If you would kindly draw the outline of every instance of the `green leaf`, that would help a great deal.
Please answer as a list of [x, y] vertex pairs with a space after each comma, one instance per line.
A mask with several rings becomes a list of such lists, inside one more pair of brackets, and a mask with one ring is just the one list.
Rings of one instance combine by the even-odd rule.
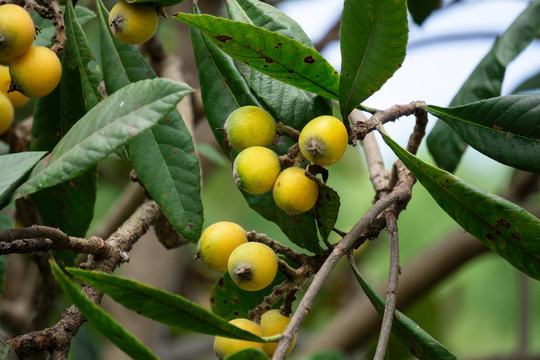
[[[34, 115], [31, 149], [51, 151], [59, 141], [80, 118], [103, 98], [98, 88], [102, 75], [97, 71], [90, 69], [89, 64], [95, 60], [92, 55], [85, 35], [76, 17], [72, 4], [68, 1], [65, 12], [66, 40], [62, 62], [62, 71], [63, 75], [59, 86], [49, 95], [37, 100]], [[92, 167], [86, 172], [70, 180], [32, 194], [32, 200], [40, 215], [43, 224], [60, 229], [72, 236], [84, 237], [93, 218], [97, 186], [97, 167]], [[73, 252], [55, 252], [55, 260], [73, 266], [76, 256]]]
[[276, 79], [310, 92], [331, 98], [337, 99], [339, 78], [336, 70], [316, 51], [298, 42], [280, 34], [249, 24], [206, 15], [197, 15], [178, 13], [175, 18], [199, 29], [208, 35], [209, 39], [234, 59], [247, 64], [255, 69]]
[[279, 208], [274, 202], [272, 192], [260, 195], [250, 195], [243, 191], [242, 192], [248, 204], [248, 205], [266, 219], [275, 223], [287, 237], [292, 242], [302, 248], [316, 254], [320, 253], [321, 249], [317, 232], [317, 228], [315, 220], [315, 210], [312, 209], [307, 212], [292, 217]]
[[[264, 103], [267, 110], [279, 121], [298, 130], [302, 129], [307, 122], [318, 116], [333, 114], [330, 100], [318, 95], [297, 88], [266, 75], [240, 62], [235, 62], [236, 66], [260, 101]], [[315, 49], [309, 38], [295, 21], [279, 10], [272, 6], [257, 0], [226, 0], [229, 16], [232, 20], [240, 21], [272, 31], [297, 41], [310, 48]]]
[[91, 110], [71, 128], [50, 154], [37, 165], [31, 173], [29, 178], [18, 190], [17, 197], [33, 193], [41, 189], [58, 184], [81, 174], [134, 137], [164, 118], [191, 89], [186, 85], [163, 79], [153, 79], [130, 84], [101, 102]]
[[19, 360], [19, 358], [16, 353], [12, 346], [5, 344], [4, 343], [0, 341], [0, 360]]
[[519, 270], [531, 277], [540, 280], [540, 220], [522, 208], [498, 196], [476, 187], [445, 171], [431, 166], [403, 149], [396, 143], [383, 131], [382, 135], [384, 140], [418, 180], [428, 191], [443, 210], [468, 232], [474, 236], [492, 250], [497, 253]]
[[538, 120], [540, 116], [540, 95], [511, 95], [480, 101], [459, 107], [447, 108], [432, 106], [426, 106], [426, 110], [438, 117], [452, 127], [470, 146], [501, 163], [527, 171], [540, 173], [540, 129], [538, 125]]
[[[537, 37], [540, 27], [540, 0], [533, 0], [502, 35], [496, 39], [495, 44], [473, 71], [451, 102], [450, 106], [457, 106], [481, 100], [499, 96], [501, 92], [502, 83], [507, 65], [518, 55]], [[450, 172], [454, 172], [466, 148], [465, 142], [446, 122], [438, 121], [433, 129], [427, 137], [427, 146], [438, 166]]]
[[421, 25], [428, 16], [435, 10], [439, 9], [442, 4], [442, 0], [408, 0], [407, 3], [408, 8], [413, 20], [416, 24]]
[[[202, 202], [200, 197], [201, 187], [201, 181], [199, 163], [190, 133], [178, 111], [174, 109], [164, 121], [129, 142], [128, 150], [130, 159], [138, 177], [152, 198], [160, 205], [160, 209], [175, 228], [182, 236], [192, 242], [197, 242], [202, 230], [203, 216]], [[118, 41], [112, 34], [107, 22], [108, 14], [101, 1], [97, 1], [100, 28], [100, 44], [102, 51], [102, 59], [105, 84], [109, 94], [118, 91], [130, 83], [147, 78], [155, 78], [156, 74], [148, 63], [134, 46], [124, 44]]]
[[326, 241], [333, 230], [337, 221], [340, 205], [340, 198], [337, 192], [333, 189], [327, 186], [323, 186], [319, 185], [319, 197], [315, 207], [316, 218], [320, 234], [323, 240]]
[[[394, 318], [392, 324], [392, 333], [404, 346], [408, 348], [415, 357], [422, 360], [445, 360], [456, 359], [456, 357], [424, 330], [412, 320], [396, 309], [394, 312]], [[370, 287], [368, 283], [364, 280], [355, 267], [351, 264], [355, 276], [366, 295], [378, 313], [383, 316], [385, 307], [385, 300]]]
[[404, 59], [407, 44], [408, 27], [406, 1], [384, 0], [345, 0], [341, 23], [340, 34], [341, 54], [342, 60], [339, 87], [339, 97], [341, 112], [345, 120], [353, 109], [379, 89], [394, 73], [401, 65]]
[[0, 169], [3, 169], [0, 173], [0, 209], [2, 209], [8, 204], [15, 189], [23, 182], [25, 177], [46, 153], [41, 151], [29, 151], [27, 152], [17, 153], [2, 155], [0, 157]]
[[51, 267], [53, 274], [65, 293], [92, 326], [93, 326], [112, 342], [128, 355], [134, 359], [160, 359], [129, 333], [125, 329], [100, 307], [89, 300], [73, 282], [63, 272], [57, 265], [51, 262]]
[[172, 327], [210, 335], [216, 335], [261, 342], [261, 338], [247, 331], [240, 329], [196, 304], [189, 301], [182, 297], [134, 281], [95, 271], [88, 271], [71, 268], [66, 268], [66, 271], [101, 291], [123, 306], [144, 316]]
[[230, 355], [225, 358], [227, 360], [267, 360], [269, 359], [266, 354], [262, 351], [254, 348], [248, 348], [234, 353]]
[[[227, 320], [231, 320], [237, 318], [248, 318], [248, 312], [253, 309], [263, 301], [265, 296], [269, 295], [273, 287], [281, 283], [285, 280], [285, 276], [280, 272], [278, 272], [275, 279], [267, 288], [257, 291], [247, 291], [243, 290], [236, 285], [231, 278], [228, 272], [224, 272], [222, 276], [215, 282], [212, 288], [210, 300], [210, 306], [213, 313]], [[281, 303], [281, 302], [278, 303], [278, 307]]]
[[[232, 159], [232, 152], [227, 147], [224, 140], [226, 134], [223, 130], [224, 124], [229, 114], [236, 109], [242, 106], [251, 105], [263, 107], [253, 91], [249, 86], [236, 67], [232, 58], [225, 54], [214, 44], [198, 29], [191, 27], [190, 30], [191, 41], [197, 66], [203, 104], [209, 124], [222, 150]], [[194, 4], [192, 12], [199, 13], [198, 8]], [[216, 79], [221, 79], [221, 81], [216, 81]]]

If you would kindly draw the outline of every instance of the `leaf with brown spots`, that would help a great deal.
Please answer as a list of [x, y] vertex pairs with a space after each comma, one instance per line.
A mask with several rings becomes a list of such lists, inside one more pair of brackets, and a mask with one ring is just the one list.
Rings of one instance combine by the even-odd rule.
[[406, 151], [397, 144], [383, 131], [383, 139], [436, 201], [443, 210], [468, 232], [484, 243], [489, 248], [500, 255], [512, 265], [532, 278], [540, 280], [540, 220], [519, 206], [503, 198], [476, 187], [445, 171], [432, 166]]
[[[226, 53], [238, 61], [249, 63], [251, 67], [276, 79], [304, 90], [330, 98], [337, 99], [339, 90], [339, 77], [334, 74], [335, 70], [317, 51], [299, 42], [281, 34], [250, 24], [207, 15], [201, 15], [178, 13], [175, 18], [202, 31]], [[215, 37], [220, 36], [221, 40], [225, 36], [232, 38], [224, 42]], [[287, 71], [292, 69], [293, 73]]]

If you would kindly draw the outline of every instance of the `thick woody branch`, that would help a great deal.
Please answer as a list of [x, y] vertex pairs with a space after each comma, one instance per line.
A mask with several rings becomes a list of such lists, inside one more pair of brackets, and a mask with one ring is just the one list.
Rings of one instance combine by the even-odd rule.
[[[6, 343], [12, 346], [20, 358], [25, 358], [34, 353], [48, 351], [51, 355], [51, 359], [64, 359], [69, 349], [71, 340], [85, 320], [83, 316], [74, 305], [62, 313], [60, 321], [55, 326], [9, 339]], [[112, 256], [100, 259], [91, 255], [87, 262], [80, 266], [84, 268], [110, 273], [123, 262], [127, 261], [127, 254], [139, 238], [144, 235], [159, 213], [159, 207], [154, 201], [148, 201], [140, 206], [128, 220], [114, 233], [105, 241], [108, 245], [119, 250], [111, 254]], [[82, 291], [93, 303], [100, 303], [103, 294], [90, 286], [84, 285]]]

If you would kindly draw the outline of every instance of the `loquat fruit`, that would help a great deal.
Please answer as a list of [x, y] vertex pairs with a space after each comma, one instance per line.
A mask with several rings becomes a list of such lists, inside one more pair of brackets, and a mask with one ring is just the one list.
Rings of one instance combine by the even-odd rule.
[[8, 98], [4, 93], [0, 93], [0, 135], [4, 134], [10, 127], [12, 125], [14, 117], [14, 110], [13, 106]]
[[28, 12], [23, 7], [12, 4], [5, 4], [0, 6], [0, 63], [5, 65], [10, 63], [13, 59], [23, 54], [29, 50], [34, 40], [35, 34], [35, 29], [34, 24]]
[[230, 113], [224, 125], [228, 140], [232, 147], [240, 151], [252, 146], [260, 146], [267, 147], [272, 144], [276, 136], [276, 125], [272, 116], [263, 109], [255, 106], [248, 105], [239, 108]]
[[15, 109], [19, 108], [23, 106], [28, 102], [29, 98], [25, 96], [18, 91], [14, 91], [8, 92], [11, 82], [11, 78], [9, 74], [9, 66], [0, 65], [0, 92], [5, 93]]
[[345, 152], [348, 142], [348, 136], [347, 131], [342, 121], [335, 117], [326, 115], [320, 116], [310, 121], [302, 130], [299, 137], [299, 144], [300, 150], [304, 157], [313, 163], [323, 166], [331, 165], [339, 161]]
[[[288, 325], [290, 321], [290, 317], [283, 315], [280, 310], [276, 309], [272, 309], [264, 313], [261, 317], [260, 325], [263, 331], [264, 337], [280, 334], [285, 330]], [[277, 346], [277, 342], [263, 343], [263, 349], [268, 356], [272, 357], [275, 351]], [[289, 353], [294, 345], [296, 338], [296, 334], [288, 350]]]
[[133, 45], [145, 42], [152, 37], [156, 30], [158, 22], [158, 15], [156, 10], [152, 5], [144, 3], [129, 3], [123, 0], [119, 0], [112, 8], [109, 14], [109, 24], [114, 35], [117, 39], [124, 43]]
[[215, 223], [207, 227], [202, 233], [198, 244], [198, 248], [197, 252], [201, 259], [205, 263], [212, 269], [216, 271], [226, 271], [228, 259], [233, 250], [240, 245], [248, 241], [244, 230], [240, 225], [230, 222], [223, 221]]
[[[214, 340], [214, 351], [218, 359], [222, 360], [231, 355], [239, 351], [249, 348], [253, 348], [262, 350], [263, 346], [263, 343], [249, 341], [229, 338], [220, 336], [216, 336]], [[259, 336], [263, 336], [263, 332], [260, 326], [250, 320], [242, 318], [237, 318], [228, 322], [242, 329]]]
[[235, 284], [242, 289], [248, 291], [257, 291], [262, 289], [271, 284], [277, 274], [278, 264], [277, 257], [275, 253], [271, 248], [264, 244], [256, 242], [247, 242], [239, 246], [230, 254], [228, 262], [228, 272]]
[[271, 190], [277, 177], [281, 170], [279, 160], [277, 154], [269, 148], [258, 146], [252, 146], [241, 151], [233, 163], [233, 175], [236, 185], [247, 192], [254, 195], [266, 193]]
[[296, 215], [309, 211], [315, 204], [318, 197], [318, 185], [312, 180], [307, 177], [304, 169], [296, 167], [291, 167], [284, 170], [278, 175], [273, 188], [273, 197], [276, 205], [290, 215]]

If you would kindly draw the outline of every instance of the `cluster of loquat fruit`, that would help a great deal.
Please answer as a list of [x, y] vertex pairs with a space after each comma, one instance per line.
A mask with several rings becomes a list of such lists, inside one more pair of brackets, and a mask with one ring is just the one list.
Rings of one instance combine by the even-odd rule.
[[47, 95], [53, 91], [60, 82], [62, 71], [61, 63], [55, 52], [46, 47], [33, 45], [35, 34], [35, 26], [28, 12], [20, 6], [12, 4], [5, 4], [0, 6], [0, 135], [6, 132], [12, 124], [14, 115], [14, 109], [23, 106], [31, 98], [39, 98]]
[[[272, 116], [263, 109], [255, 106], [243, 106], [230, 113], [225, 123], [226, 138], [229, 144], [239, 152], [233, 163], [233, 175], [236, 185], [253, 196], [273, 191], [273, 198], [277, 206], [291, 216], [297, 215], [310, 210], [316, 203], [318, 196], [318, 184], [305, 174], [306, 169], [300, 166], [305, 160], [321, 166], [332, 165], [339, 161], [345, 152], [348, 141], [347, 129], [340, 120], [332, 116], [320, 116], [310, 121], [302, 130], [298, 138], [299, 155], [291, 161], [294, 165], [281, 170], [283, 165], [275, 152], [269, 148], [273, 144], [277, 134], [276, 124]], [[235, 284], [242, 289], [248, 291], [257, 291], [265, 288], [273, 282], [278, 270], [278, 259], [271, 247], [259, 242], [250, 242], [244, 229], [236, 223], [223, 221], [211, 225], [204, 230], [199, 241], [196, 257], [200, 258], [212, 269], [218, 271], [227, 271]], [[229, 321], [234, 325], [260, 336], [269, 336], [283, 333], [291, 319], [276, 308], [263, 313], [259, 324], [247, 319], [239, 318]], [[271, 358], [277, 346], [277, 342], [261, 343], [238, 340], [217, 336], [214, 342], [214, 351], [220, 360], [240, 350], [251, 347], [264, 350]]]

